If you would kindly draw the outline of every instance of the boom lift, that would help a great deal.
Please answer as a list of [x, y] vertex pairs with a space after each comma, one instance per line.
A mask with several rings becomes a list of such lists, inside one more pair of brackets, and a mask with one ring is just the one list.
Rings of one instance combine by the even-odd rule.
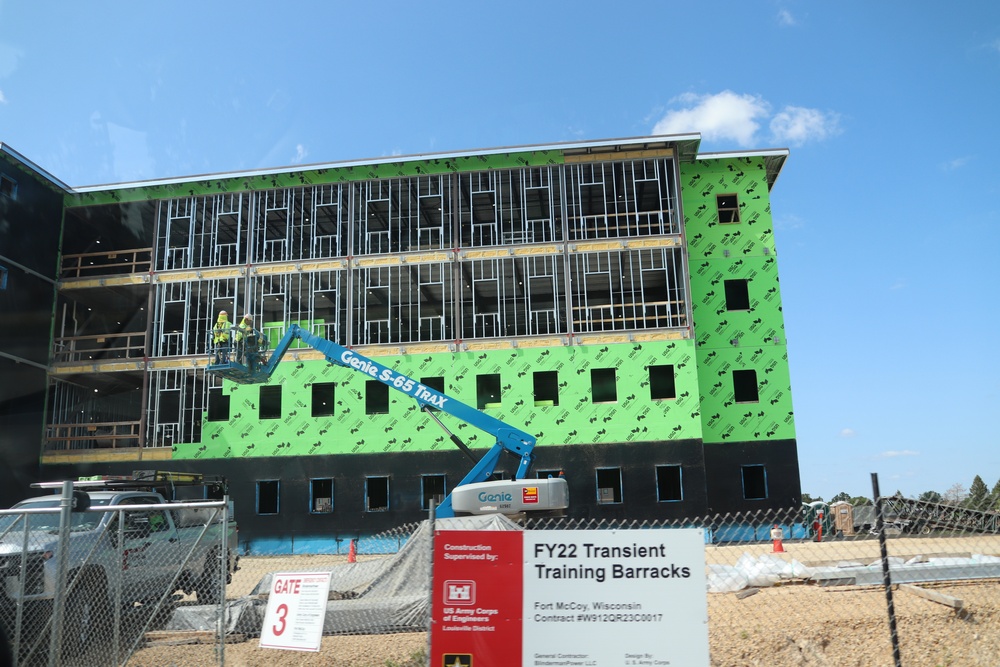
[[[413, 398], [425, 414], [442, 428], [456, 446], [476, 464], [437, 508], [437, 517], [450, 517], [460, 514], [499, 513], [509, 515], [524, 513], [559, 512], [568, 508], [568, 486], [564, 477], [525, 480], [534, 460], [535, 437], [343, 346], [318, 336], [292, 323], [269, 357], [267, 340], [255, 329], [232, 349], [215, 350], [206, 371], [240, 384], [266, 383], [295, 339], [299, 340], [322, 353], [328, 362], [359, 372]], [[449, 414], [495, 437], [496, 442], [478, 462], [469, 447], [442, 423], [434, 410]], [[503, 452], [518, 457], [519, 463], [514, 480], [489, 481]]]

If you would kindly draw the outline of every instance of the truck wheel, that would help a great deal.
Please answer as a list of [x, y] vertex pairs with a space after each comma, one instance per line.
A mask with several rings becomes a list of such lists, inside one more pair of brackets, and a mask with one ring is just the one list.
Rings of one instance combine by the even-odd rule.
[[103, 574], [95, 571], [83, 571], [68, 598], [63, 615], [63, 634], [62, 639], [63, 655], [77, 657], [97, 647], [108, 646], [111, 636], [112, 611]]
[[[196, 596], [199, 603], [203, 605], [217, 605], [222, 601], [223, 587], [219, 577], [219, 550], [213, 550], [206, 559], [203, 571], [196, 588]], [[227, 563], [227, 581], [229, 568]]]

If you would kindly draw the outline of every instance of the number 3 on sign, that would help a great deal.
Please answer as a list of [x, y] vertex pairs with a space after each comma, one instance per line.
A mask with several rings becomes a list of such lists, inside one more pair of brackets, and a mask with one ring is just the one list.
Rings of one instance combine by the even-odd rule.
[[279, 636], [286, 630], [286, 618], [288, 614], [288, 604], [282, 603], [276, 608], [277, 621], [272, 628], [273, 633], [275, 636]]

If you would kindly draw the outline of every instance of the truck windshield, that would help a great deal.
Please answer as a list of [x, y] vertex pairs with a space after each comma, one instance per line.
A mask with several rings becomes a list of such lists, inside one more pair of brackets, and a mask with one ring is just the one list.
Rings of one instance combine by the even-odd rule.
[[[60, 516], [58, 512], [50, 513], [28, 514], [23, 516], [27, 518], [30, 531], [59, 531]], [[71, 520], [70, 530], [75, 532], [91, 530], [97, 527], [104, 513], [98, 512], [74, 512], [70, 514]], [[13, 506], [10, 510], [52, 508], [59, 508], [61, 500], [58, 496], [41, 500], [23, 501]], [[22, 515], [16, 514], [8, 514], [0, 517], [0, 536], [14, 530], [19, 532], [23, 528]], [[92, 499], [90, 507], [100, 507], [108, 504], [108, 499]]]

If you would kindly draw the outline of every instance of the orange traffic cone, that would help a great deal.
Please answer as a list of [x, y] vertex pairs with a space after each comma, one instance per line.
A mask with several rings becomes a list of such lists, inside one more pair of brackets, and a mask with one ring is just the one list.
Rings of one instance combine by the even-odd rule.
[[784, 551], [782, 542], [783, 536], [782, 529], [776, 524], [771, 531], [771, 536], [773, 544], [772, 553], [783, 553]]
[[355, 563], [357, 559], [356, 558], [357, 553], [356, 548], [355, 540], [352, 539], [350, 542], [348, 556], [348, 563]]

